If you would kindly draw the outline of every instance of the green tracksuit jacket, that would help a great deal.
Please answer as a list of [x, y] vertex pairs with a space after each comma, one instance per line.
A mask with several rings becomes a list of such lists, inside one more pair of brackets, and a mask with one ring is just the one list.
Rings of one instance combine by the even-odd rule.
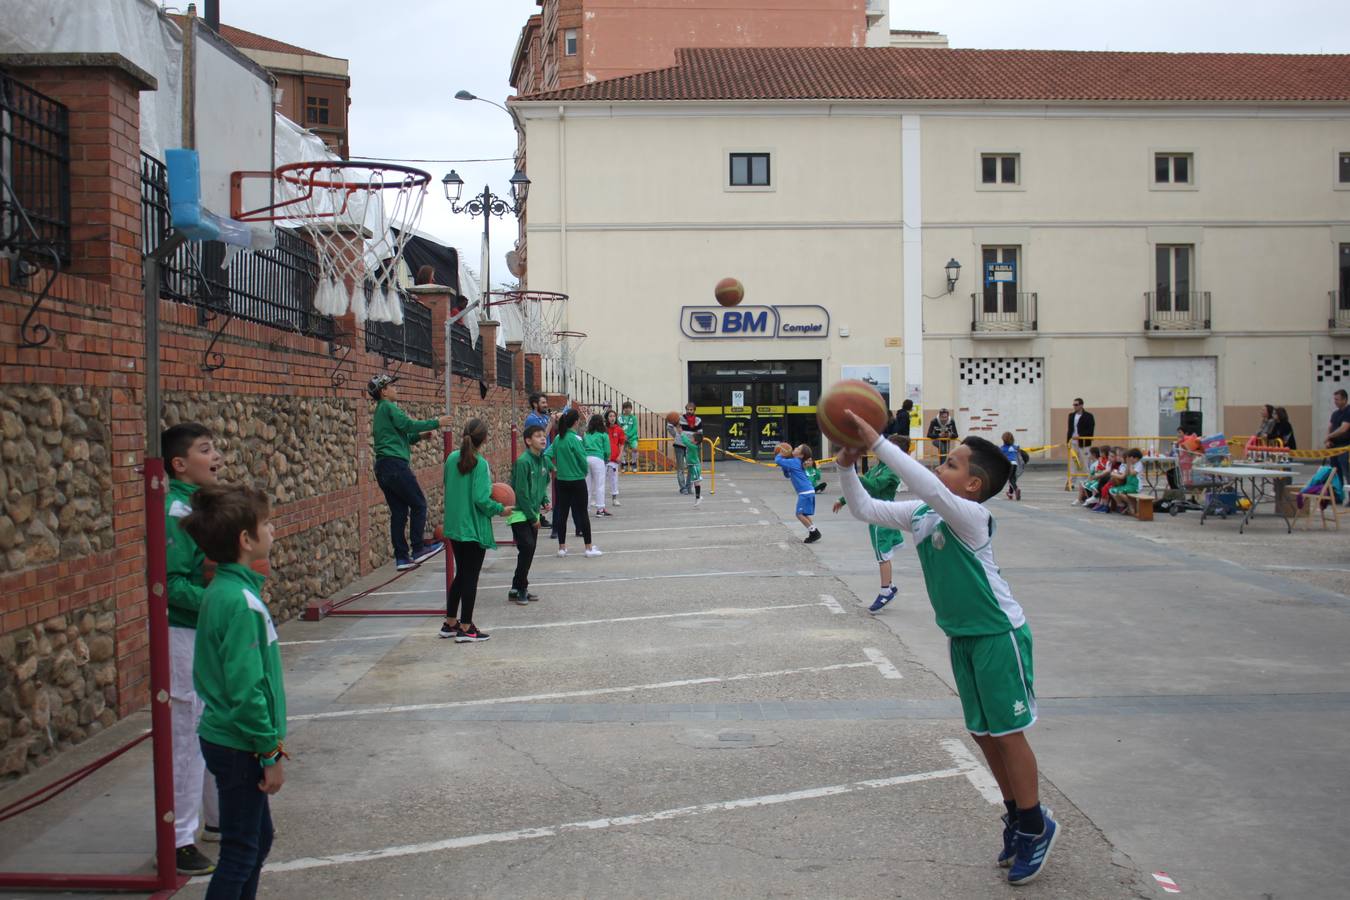
[[439, 419], [413, 420], [392, 401], [386, 399], [379, 401], [374, 414], [372, 425], [375, 458], [390, 457], [410, 461], [410, 444], [421, 439], [422, 433], [439, 428]]
[[286, 703], [280, 653], [274, 624], [261, 595], [264, 576], [238, 563], [220, 564], [205, 594], [198, 621], [193, 676], [194, 688], [205, 704], [197, 733], [207, 741], [244, 752], [269, 753], [286, 735]]
[[491, 498], [492, 478], [487, 460], [480, 454], [474, 467], [468, 474], [460, 474], [458, 467], [460, 453], [457, 449], [448, 457], [444, 465], [444, 492], [445, 510], [443, 522], [444, 535], [451, 540], [463, 542], [475, 542], [486, 548], [495, 548], [491, 518], [501, 513], [504, 506]]
[[180, 521], [192, 511], [192, 498], [199, 486], [171, 478], [165, 500], [168, 607], [168, 619], [171, 627], [195, 628], [206, 588], [203, 573], [205, 556], [191, 536], [180, 528]]
[[574, 431], [569, 431], [553, 441], [546, 451], [546, 456], [553, 460], [557, 479], [567, 481], [584, 480], [589, 472], [585, 448], [581, 437]]
[[539, 518], [540, 508], [545, 500], [549, 482], [547, 464], [542, 454], [536, 454], [528, 449], [515, 460], [512, 472], [512, 486], [516, 496], [516, 502], [511, 520], [516, 521], [534, 522]]

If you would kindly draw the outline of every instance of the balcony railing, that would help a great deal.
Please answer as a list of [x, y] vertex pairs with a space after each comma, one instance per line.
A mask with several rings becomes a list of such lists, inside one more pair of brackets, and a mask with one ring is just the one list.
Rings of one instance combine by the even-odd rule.
[[0, 174], [9, 182], [10, 191], [0, 189], [0, 250], [11, 250], [50, 266], [49, 252], [54, 251], [62, 265], [70, 262], [71, 237], [69, 119], [67, 107], [0, 72]]
[[1334, 290], [1329, 292], [1330, 308], [1329, 328], [1339, 331], [1343, 330], [1350, 331], [1350, 293]]
[[1210, 312], [1210, 291], [1151, 291], [1145, 293], [1145, 331], [1151, 334], [1194, 335], [1208, 333], [1211, 327]]
[[394, 359], [429, 368], [435, 365], [432, 342], [432, 318], [430, 309], [407, 294], [400, 294], [403, 304], [404, 320], [402, 325], [395, 325], [391, 323], [366, 321], [366, 349], [371, 352], [378, 353], [387, 360]]
[[534, 391], [538, 389], [539, 385], [536, 379], [535, 368], [533, 361], [527, 357], [524, 362], [524, 371], [525, 383], [522, 387], [523, 390], [530, 391]]
[[481, 351], [475, 345], [467, 326], [457, 322], [451, 328], [450, 347], [452, 355], [451, 369], [454, 374], [481, 379], [483, 372]]
[[997, 298], [1000, 309], [992, 311], [986, 307], [986, 295], [982, 292], [971, 294], [972, 310], [972, 335], [1007, 336], [1021, 334], [1034, 334], [1037, 330], [1037, 292], [1019, 292], [1012, 295], [1004, 294]]
[[506, 348], [498, 346], [495, 350], [496, 358], [496, 381], [499, 386], [509, 388], [513, 387], [513, 372], [514, 354]]

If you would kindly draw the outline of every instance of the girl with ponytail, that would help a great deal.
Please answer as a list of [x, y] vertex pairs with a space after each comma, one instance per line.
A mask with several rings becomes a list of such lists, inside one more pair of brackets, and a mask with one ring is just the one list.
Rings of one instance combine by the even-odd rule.
[[576, 530], [584, 537], [586, 557], [597, 557], [603, 554], [592, 542], [591, 526], [587, 512], [587, 477], [589, 469], [583, 438], [577, 432], [580, 416], [573, 407], [564, 411], [558, 422], [558, 435], [544, 453], [555, 466], [557, 498], [554, 519], [559, 544], [558, 557], [567, 556], [566, 542], [568, 531], [567, 518], [570, 511]]
[[492, 532], [492, 516], [509, 515], [512, 510], [491, 498], [492, 479], [488, 463], [481, 453], [488, 436], [487, 425], [475, 417], [465, 424], [459, 449], [450, 454], [444, 465], [444, 535], [450, 542], [455, 564], [455, 574], [447, 595], [445, 620], [438, 636], [461, 643], [478, 642], [490, 638], [473, 624], [473, 614], [479, 577], [487, 549], [496, 547]]

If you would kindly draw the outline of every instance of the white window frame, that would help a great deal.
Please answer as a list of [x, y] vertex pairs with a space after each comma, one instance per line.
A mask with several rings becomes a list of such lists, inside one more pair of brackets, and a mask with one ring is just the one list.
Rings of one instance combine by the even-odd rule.
[[[575, 28], [569, 28], [563, 30], [563, 56], [570, 57], [578, 55], [579, 51], [579, 29]], [[571, 46], [569, 50], [569, 42]]]
[[1169, 270], [1169, 303], [1170, 311], [1176, 312], [1177, 280], [1175, 266], [1176, 252], [1177, 248], [1186, 248], [1188, 252], [1187, 295], [1201, 293], [1197, 282], [1199, 270], [1198, 259], [1198, 243], [1166, 240], [1156, 242], [1150, 245], [1151, 260], [1150, 264], [1152, 291], [1155, 296], [1153, 309], [1158, 310], [1156, 295], [1158, 291], [1157, 250], [1162, 249], [1168, 250], [1170, 255]]
[[1342, 158], [1350, 157], [1350, 148], [1336, 151], [1333, 158], [1333, 170], [1332, 177], [1333, 189], [1338, 190], [1350, 191], [1350, 181], [1340, 181], [1340, 170]]
[[[723, 188], [724, 192], [775, 192], [777, 183], [777, 167], [776, 152], [771, 148], [756, 148], [737, 147], [723, 149], [718, 162], [721, 167]], [[739, 185], [731, 183], [731, 158], [733, 154], [747, 154], [766, 155], [769, 160], [769, 185]]]
[[[1007, 192], [1020, 192], [1026, 190], [1023, 152], [1019, 148], [981, 148], [976, 150], [974, 160], [974, 183], [976, 191]], [[984, 183], [983, 178], [983, 160], [989, 157], [1014, 157], [1016, 180], [1010, 183], [1006, 182]], [[998, 174], [1001, 174], [1001, 161], [998, 165]]]
[[[1148, 155], [1147, 176], [1149, 189], [1155, 191], [1194, 191], [1199, 190], [1196, 165], [1196, 152], [1192, 149], [1169, 147], [1171, 148], [1150, 148]], [[1173, 182], [1159, 183], [1156, 180], [1156, 162], [1158, 156], [1179, 157], [1187, 157], [1189, 181], [1182, 183]], [[1174, 171], [1174, 164], [1169, 163], [1169, 178]]]

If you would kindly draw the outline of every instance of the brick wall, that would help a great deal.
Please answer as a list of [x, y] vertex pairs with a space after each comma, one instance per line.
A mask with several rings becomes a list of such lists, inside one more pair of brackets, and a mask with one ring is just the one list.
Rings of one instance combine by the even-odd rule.
[[[51, 339], [40, 348], [20, 349], [19, 326], [33, 299], [0, 259], [0, 450], [7, 474], [0, 486], [0, 780], [19, 776], [147, 702], [149, 675], [142, 466], [145, 447], [145, 374], [140, 254], [138, 92], [148, 87], [131, 66], [72, 64], [12, 71], [20, 79], [71, 108], [72, 265], [58, 276], [36, 319], [51, 330]], [[215, 429], [227, 453], [226, 479], [259, 484], [273, 496], [277, 536], [267, 600], [280, 621], [297, 614], [311, 598], [330, 595], [389, 557], [388, 538], [377, 522], [384, 502], [373, 477], [367, 380], [385, 368], [382, 358], [363, 349], [364, 331], [348, 318], [337, 326], [351, 353], [334, 355], [328, 342], [237, 320], [227, 326], [213, 349], [225, 355], [225, 366], [206, 374], [200, 365], [212, 337], [193, 307], [161, 299], [161, 386], [165, 426], [192, 416]], [[524, 394], [499, 388], [488, 372], [484, 397], [476, 380], [452, 379], [456, 433], [469, 416], [485, 417], [493, 430], [487, 456], [495, 472], [509, 469], [510, 427], [523, 419]], [[414, 415], [433, 415], [445, 409], [443, 358], [435, 370], [405, 364], [400, 370], [400, 403]], [[414, 457], [414, 467], [433, 505], [429, 530], [438, 522], [440, 469], [438, 449], [429, 445]], [[441, 334], [449, 296], [423, 291], [419, 299], [433, 308], [433, 334]]]

